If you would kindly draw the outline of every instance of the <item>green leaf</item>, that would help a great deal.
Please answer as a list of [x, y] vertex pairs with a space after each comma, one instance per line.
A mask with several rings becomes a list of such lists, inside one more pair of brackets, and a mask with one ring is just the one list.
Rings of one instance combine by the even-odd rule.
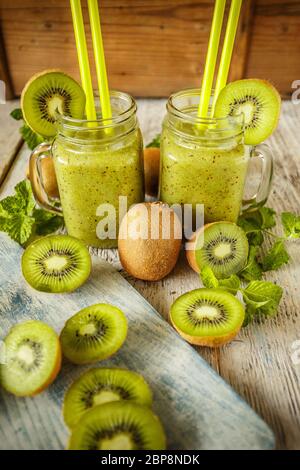
[[15, 190], [16, 197], [18, 200], [20, 204], [20, 209], [24, 210], [25, 211], [27, 215], [31, 215], [33, 210], [35, 206], [35, 202], [31, 186], [31, 184], [28, 180], [24, 180], [22, 181], [16, 185]]
[[234, 275], [232, 275], [228, 278], [219, 280], [219, 288], [220, 288], [229, 292], [233, 294], [234, 295], [236, 295], [241, 286], [240, 283], [238, 276]]
[[35, 220], [33, 217], [30, 217], [25, 214], [21, 212], [18, 214], [14, 214], [11, 218], [7, 219], [6, 231], [12, 239], [19, 243], [20, 245], [24, 245], [30, 237], [34, 228]]
[[146, 147], [147, 148], [155, 147], [156, 148], [160, 148], [160, 137], [161, 137], [159, 133]]
[[247, 326], [250, 323], [254, 321], [256, 314], [260, 315], [259, 314], [259, 309], [266, 306], [266, 305], [270, 303], [270, 301], [268, 300], [260, 302], [254, 301], [249, 299], [247, 295], [243, 292], [243, 298], [245, 305], [245, 318], [243, 323], [243, 327]]
[[261, 216], [258, 211], [254, 211], [256, 212], [244, 213], [238, 220], [238, 225], [243, 229], [247, 236], [248, 240], [250, 246], [261, 246], [264, 240], [262, 229], [262, 225], [263, 221]]
[[256, 246], [250, 246], [247, 264], [245, 268], [239, 273], [239, 276], [243, 279], [248, 281], [255, 280], [260, 280], [262, 277], [262, 269], [257, 259], [258, 247]]
[[289, 262], [290, 257], [286, 250], [283, 240], [277, 240], [265, 256], [262, 261], [262, 269], [265, 271], [277, 270], [278, 269], [285, 264]]
[[217, 278], [215, 276], [212, 270], [209, 266], [204, 266], [201, 271], [201, 273], [200, 275], [203, 285], [208, 288], [216, 288], [219, 286], [219, 282]]
[[283, 227], [285, 236], [288, 238], [300, 238], [300, 216], [297, 215], [289, 212], [283, 212], [281, 215], [281, 220]]
[[20, 132], [24, 140], [27, 144], [30, 150], [34, 150], [38, 145], [42, 143], [45, 139], [41, 136], [32, 131], [30, 127], [26, 124], [25, 124], [20, 128]]
[[272, 208], [264, 207], [260, 207], [259, 210], [262, 220], [261, 228], [264, 229], [269, 229], [275, 226], [276, 224], [276, 220], [275, 215], [276, 217], [276, 213]]
[[246, 306], [250, 305], [252, 309], [255, 309], [255, 315], [261, 315], [270, 316], [276, 313], [279, 304], [282, 296], [283, 290], [281, 287], [271, 282], [265, 281], [251, 281], [247, 287], [243, 291], [243, 296]]
[[208, 288], [217, 288], [225, 290], [235, 295], [240, 288], [240, 281], [237, 275], [232, 275], [228, 278], [224, 279], [217, 279], [214, 274], [211, 268], [206, 265], [201, 271], [201, 278], [204, 286]]
[[18, 108], [14, 110], [10, 113], [10, 116], [14, 119], [18, 121], [23, 119], [23, 114], [21, 109], [19, 108]]
[[35, 209], [34, 214], [33, 213], [36, 223], [36, 235], [44, 236], [55, 232], [64, 226], [64, 221], [63, 217], [57, 215], [42, 209]]

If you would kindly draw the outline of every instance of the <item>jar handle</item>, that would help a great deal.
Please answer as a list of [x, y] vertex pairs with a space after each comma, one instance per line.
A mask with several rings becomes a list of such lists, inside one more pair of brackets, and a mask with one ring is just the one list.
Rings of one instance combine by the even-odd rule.
[[45, 189], [45, 185], [43, 180], [42, 173], [41, 163], [43, 159], [49, 158], [53, 158], [52, 153], [52, 145], [47, 143], [42, 143], [33, 151], [30, 157], [29, 166], [29, 174], [33, 193], [35, 199], [39, 206], [47, 210], [55, 213], [61, 215], [62, 211], [60, 200], [57, 198], [50, 197], [47, 193]]
[[266, 144], [262, 144], [258, 147], [254, 147], [251, 152], [251, 158], [260, 158], [262, 162], [261, 175], [260, 181], [256, 193], [252, 197], [242, 202], [242, 212], [253, 208], [254, 209], [265, 204], [269, 196], [271, 188], [273, 176], [273, 160], [272, 153], [269, 146]]

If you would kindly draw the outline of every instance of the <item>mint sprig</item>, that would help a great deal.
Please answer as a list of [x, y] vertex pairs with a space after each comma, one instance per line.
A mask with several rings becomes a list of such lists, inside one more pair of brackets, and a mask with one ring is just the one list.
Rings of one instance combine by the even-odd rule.
[[28, 126], [24, 120], [22, 111], [19, 107], [10, 113], [10, 116], [14, 119], [18, 121], [23, 121], [23, 123], [21, 127], [20, 128], [20, 133], [30, 150], [34, 150], [39, 144], [45, 141], [45, 139], [40, 135], [36, 133]]
[[234, 275], [230, 276], [229, 278], [220, 280], [216, 278], [211, 268], [206, 265], [202, 270], [200, 275], [203, 285], [208, 288], [216, 288], [224, 290], [234, 295], [241, 294], [245, 307], [245, 318], [243, 326], [246, 326], [255, 319], [260, 319], [274, 315], [278, 308], [283, 292], [281, 287], [271, 282], [259, 280], [250, 282], [244, 288], [238, 276]]
[[[261, 279], [262, 273], [273, 270], [277, 270], [289, 262], [290, 258], [286, 248], [287, 241], [300, 239], [300, 216], [294, 214], [289, 212], [283, 212], [281, 215], [282, 235], [279, 236], [269, 229], [276, 227], [276, 213], [273, 209], [266, 207], [262, 207], [253, 212], [245, 212], [239, 219], [238, 224], [246, 233], [250, 246], [248, 262], [246, 268], [240, 273], [242, 278], [247, 280], [256, 279]], [[266, 235], [271, 236], [274, 240], [273, 244], [266, 254], [262, 254], [259, 248], [263, 244]]]
[[25, 180], [17, 184], [15, 188], [15, 194], [7, 197], [0, 202], [0, 231], [6, 232], [13, 240], [23, 246], [34, 237], [45, 235], [52, 233], [63, 227], [64, 221], [62, 217], [52, 213], [36, 207], [30, 183], [29, 181]]

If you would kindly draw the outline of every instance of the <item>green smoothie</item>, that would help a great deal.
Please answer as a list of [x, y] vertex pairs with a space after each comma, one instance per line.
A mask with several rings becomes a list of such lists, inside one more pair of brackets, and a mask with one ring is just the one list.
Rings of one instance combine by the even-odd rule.
[[117, 238], [102, 240], [97, 237], [97, 227], [101, 218], [96, 212], [100, 204], [111, 204], [116, 210], [116, 235], [118, 235], [119, 203], [119, 196], [128, 196], [128, 206], [144, 200], [142, 157], [142, 141], [140, 131], [136, 129], [128, 135], [103, 143], [101, 139], [97, 142], [82, 141], [81, 143], [68, 142], [64, 139], [57, 139], [53, 147], [53, 154], [62, 207], [68, 234], [82, 240], [91, 246], [106, 248], [117, 246]]

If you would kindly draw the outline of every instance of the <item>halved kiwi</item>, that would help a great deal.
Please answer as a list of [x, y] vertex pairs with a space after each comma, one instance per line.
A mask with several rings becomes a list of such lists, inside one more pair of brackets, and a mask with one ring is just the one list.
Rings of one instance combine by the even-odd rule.
[[252, 145], [256, 145], [262, 142], [271, 135], [277, 125], [280, 113], [281, 99], [279, 94], [274, 86], [268, 81], [257, 79], [245, 79], [229, 83], [220, 93], [216, 103], [214, 116], [218, 118], [237, 115], [243, 113], [245, 120], [245, 144]]
[[92, 369], [85, 373], [77, 380], [72, 385], [67, 392], [64, 399], [63, 411], [64, 419], [68, 427], [73, 428], [77, 423], [86, 411], [95, 406], [111, 402], [123, 400], [135, 402], [147, 406], [152, 406], [152, 393], [148, 385], [142, 376], [129, 370], [113, 368], [97, 368]]
[[63, 353], [67, 359], [76, 364], [86, 364], [95, 362], [106, 359], [115, 353], [122, 345], [126, 339], [127, 331], [127, 320], [123, 312], [117, 307], [107, 304], [98, 304], [87, 307], [70, 318], [66, 323], [62, 331], [60, 336]]
[[241, 271], [246, 265], [248, 256], [249, 246], [246, 234], [240, 227], [233, 223], [224, 221], [205, 225], [205, 226], [197, 231], [191, 241], [195, 247], [186, 251], [187, 258], [190, 265], [196, 272], [200, 272], [204, 266], [209, 266], [213, 271], [215, 276], [219, 279], [226, 278]]
[[192, 344], [213, 347], [218, 347], [232, 340], [237, 334], [243, 324], [245, 313], [242, 303], [235, 297], [231, 294], [220, 289], [197, 289], [186, 293], [179, 297], [172, 305], [170, 311], [170, 319], [173, 325], [182, 337]]
[[119, 401], [97, 406], [86, 412], [72, 432], [69, 447], [70, 450], [162, 450], [166, 449], [166, 437], [162, 426], [156, 415], [147, 407], [132, 402], [124, 401]]
[[45, 137], [55, 137], [57, 130], [56, 125], [56, 121], [59, 114], [79, 119], [83, 118], [84, 114], [86, 98], [82, 88], [73, 78], [58, 70], [46, 70], [41, 73], [34, 75], [28, 82], [23, 90], [21, 98], [21, 105], [24, 119], [32, 130]]
[[84, 243], [77, 239], [66, 235], [57, 235], [41, 238], [35, 241], [28, 246], [22, 256], [22, 270], [24, 277], [29, 284], [37, 290], [52, 293], [60, 293], [73, 291], [79, 287], [86, 281], [90, 274], [91, 268], [91, 258], [88, 250]]
[[55, 379], [61, 367], [61, 349], [59, 339], [55, 331], [48, 325], [40, 321], [29, 321], [18, 324], [11, 329], [4, 341], [5, 347], [5, 364], [0, 365], [0, 385], [7, 391], [17, 396], [32, 396], [38, 394], [50, 385]]

